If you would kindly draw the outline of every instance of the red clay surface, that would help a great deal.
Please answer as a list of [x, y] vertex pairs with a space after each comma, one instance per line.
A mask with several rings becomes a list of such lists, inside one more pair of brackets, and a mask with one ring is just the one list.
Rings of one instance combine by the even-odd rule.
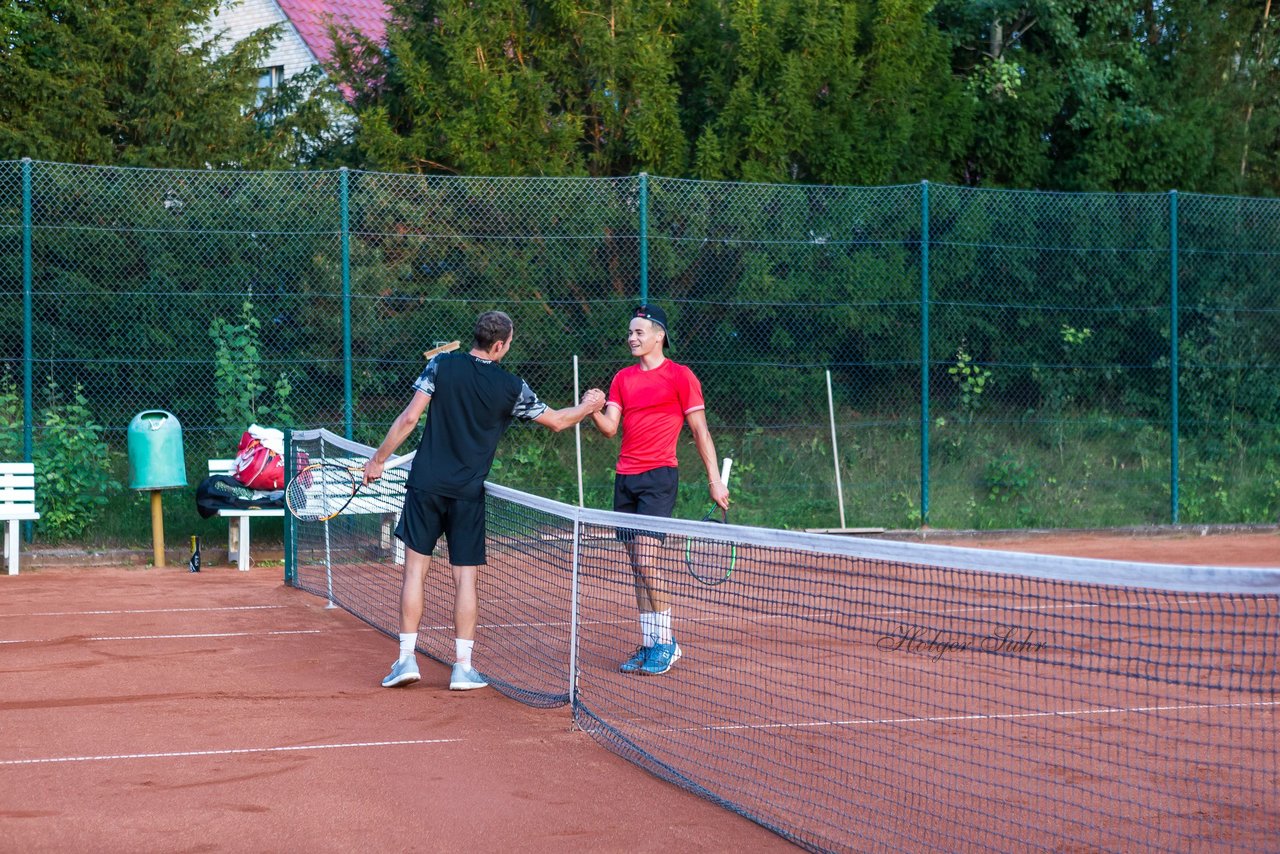
[[795, 850], [771, 832], [633, 767], [572, 728], [567, 709], [530, 709], [487, 690], [448, 692], [445, 668], [421, 657], [422, 683], [389, 691], [377, 684], [394, 655], [394, 643], [344, 612], [324, 609], [324, 600], [283, 585], [279, 567], [258, 567], [247, 574], [219, 566], [194, 575], [182, 569], [32, 569], [0, 579], [0, 804], [4, 851], [629, 851]]
[[1280, 528], [1267, 531], [1199, 534], [1189, 532], [1147, 535], [1118, 533], [1076, 532], [1036, 534], [1011, 532], [985, 536], [962, 536], [940, 532], [930, 532], [922, 538], [924, 542], [1014, 551], [1145, 562], [1196, 565], [1247, 566], [1280, 567]]
[[[606, 851], [651, 852], [796, 849], [765, 829], [640, 771], [573, 729], [567, 709], [532, 710], [490, 691], [448, 692], [444, 667], [420, 657], [424, 681], [407, 689], [385, 690], [376, 685], [394, 654], [394, 643], [341, 610], [325, 610], [324, 600], [283, 585], [279, 566], [243, 574], [223, 566], [192, 575], [183, 569], [33, 568], [0, 580], [0, 804], [5, 850], [22, 851]], [[1280, 565], [1280, 532], [1223, 535], [1113, 536], [1094, 534], [952, 538], [930, 531], [927, 542], [1144, 561], [1236, 565]]]

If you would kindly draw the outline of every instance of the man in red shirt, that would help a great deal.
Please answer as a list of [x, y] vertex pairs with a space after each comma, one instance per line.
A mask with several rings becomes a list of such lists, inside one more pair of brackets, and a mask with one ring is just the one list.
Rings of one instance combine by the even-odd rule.
[[[724, 510], [729, 506], [729, 492], [719, 478], [717, 453], [706, 422], [701, 384], [689, 368], [664, 357], [664, 346], [671, 345], [666, 313], [658, 306], [644, 305], [635, 310], [629, 325], [628, 345], [638, 364], [620, 370], [612, 380], [605, 409], [591, 415], [603, 435], [613, 437], [621, 426], [623, 435], [615, 474], [614, 511], [670, 518], [677, 500], [677, 442], [682, 426], [687, 421], [707, 474], [710, 498]], [[668, 587], [659, 570], [657, 556], [661, 535], [639, 531], [620, 531], [632, 564], [642, 641], [635, 652], [619, 669], [625, 673], [662, 674], [681, 657], [682, 652], [673, 635]]]

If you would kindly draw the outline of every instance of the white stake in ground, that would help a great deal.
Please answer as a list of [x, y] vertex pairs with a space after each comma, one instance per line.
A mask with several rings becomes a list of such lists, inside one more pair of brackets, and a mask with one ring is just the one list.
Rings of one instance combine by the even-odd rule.
[[[584, 491], [581, 434], [581, 421], [575, 425], [577, 477], [579, 507], [584, 507]], [[580, 402], [581, 398], [579, 379], [579, 363], [578, 356], [576, 353], [573, 357], [574, 387], [574, 403]]]
[[843, 502], [843, 496], [836, 428], [832, 389], [831, 372], [826, 370], [826, 383], [834, 463], [840, 526], [843, 530], [846, 526], [845, 510]]

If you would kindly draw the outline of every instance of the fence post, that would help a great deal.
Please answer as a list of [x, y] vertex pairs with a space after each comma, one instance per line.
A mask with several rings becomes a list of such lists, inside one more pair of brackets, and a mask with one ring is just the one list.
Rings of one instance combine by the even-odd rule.
[[343, 355], [344, 387], [344, 434], [347, 439], [353, 438], [353, 387], [351, 310], [349, 198], [349, 169], [341, 166], [340, 173], [341, 260]]
[[642, 172], [639, 176], [639, 271], [640, 304], [648, 304], [648, 254], [647, 231], [648, 207], [648, 173]]
[[930, 277], [929, 272], [929, 186], [926, 180], [921, 182], [922, 195], [921, 212], [921, 426], [921, 504], [920, 527], [927, 527], [929, 522], [929, 328]]
[[[34, 363], [33, 344], [33, 265], [32, 242], [32, 159], [23, 157], [21, 164], [22, 198], [22, 253], [23, 301], [23, 460], [30, 463], [33, 458], [33, 367]], [[22, 524], [24, 541], [30, 542], [33, 534], [33, 522], [27, 521]]]
[[[283, 518], [284, 560], [284, 582], [286, 586], [296, 586], [296, 554], [294, 540], [295, 524], [291, 513], [287, 508]], [[284, 431], [284, 444], [285, 484], [290, 484], [297, 472], [293, 442], [293, 431], [287, 427]]]
[[1171, 411], [1171, 464], [1170, 477], [1171, 499], [1171, 524], [1179, 524], [1179, 341], [1178, 318], [1178, 197], [1176, 189], [1169, 192], [1170, 208], [1170, 391]]

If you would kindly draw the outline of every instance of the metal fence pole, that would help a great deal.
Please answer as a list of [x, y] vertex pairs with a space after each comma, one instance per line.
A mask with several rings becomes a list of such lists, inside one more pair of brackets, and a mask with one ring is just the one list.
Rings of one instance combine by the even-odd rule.
[[340, 170], [341, 263], [343, 350], [344, 394], [344, 434], [347, 439], [353, 438], [353, 383], [351, 309], [350, 250], [349, 199], [349, 169], [343, 166]]
[[921, 182], [922, 195], [921, 208], [921, 328], [920, 332], [921, 344], [921, 495], [920, 525], [925, 528], [929, 522], [929, 369], [929, 211], [929, 186], [927, 180]]
[[1171, 415], [1171, 464], [1170, 477], [1171, 499], [1171, 524], [1179, 524], [1179, 342], [1178, 319], [1178, 199], [1177, 190], [1169, 192], [1170, 208], [1170, 389]]
[[648, 174], [643, 172], [639, 176], [639, 283], [641, 304], [648, 304], [648, 253], [647, 230], [648, 208]]
[[24, 425], [23, 445], [24, 461], [30, 462], [32, 458], [33, 442], [33, 409], [32, 405], [33, 385], [32, 291], [33, 287], [32, 232], [32, 185], [31, 174], [32, 162], [30, 158], [22, 158], [22, 237], [23, 303], [23, 369]]
[[[23, 460], [30, 463], [33, 458], [33, 367], [34, 363], [33, 346], [33, 265], [32, 242], [32, 162], [30, 158], [23, 158], [21, 167], [22, 185], [22, 243], [23, 301]], [[30, 542], [33, 534], [33, 522], [27, 521], [22, 524], [24, 541]]]

